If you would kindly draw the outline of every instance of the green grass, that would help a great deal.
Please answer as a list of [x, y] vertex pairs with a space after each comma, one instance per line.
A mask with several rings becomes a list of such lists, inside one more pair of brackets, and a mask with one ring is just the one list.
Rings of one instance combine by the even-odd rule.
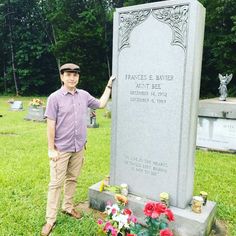
[[[0, 97], [0, 114], [4, 116], [0, 118], [0, 235], [6, 236], [31, 235], [39, 235], [41, 228], [45, 221], [45, 213], [47, 189], [49, 178], [49, 166], [47, 154], [46, 124], [28, 121], [23, 120], [27, 113], [28, 104], [31, 98], [20, 97], [24, 104], [24, 111], [20, 112], [15, 112], [9, 111], [9, 106], [7, 103], [8, 97]], [[236, 159], [234, 155], [212, 152], [197, 151], [196, 158], [194, 195], [198, 195], [201, 190], [208, 192], [209, 200], [217, 201], [217, 218], [225, 222], [229, 229], [229, 235], [236, 236], [236, 200], [235, 196], [236, 192], [236, 183], [235, 179], [236, 173]], [[98, 129], [88, 129], [88, 140], [85, 165], [79, 180], [78, 186], [75, 198], [75, 202], [84, 201], [88, 199], [88, 187], [104, 178], [109, 172], [110, 146], [110, 132], [111, 120], [104, 117], [104, 110], [97, 110], [97, 119], [100, 126]], [[54, 236], [89, 236], [96, 235], [96, 223], [92, 214], [86, 214], [82, 221], [76, 221], [60, 213], [58, 213], [57, 225], [52, 234]]]

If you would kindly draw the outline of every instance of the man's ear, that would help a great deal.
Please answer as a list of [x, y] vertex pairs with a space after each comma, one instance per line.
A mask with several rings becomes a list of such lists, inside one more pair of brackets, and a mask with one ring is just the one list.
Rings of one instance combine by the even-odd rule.
[[60, 73], [60, 78], [62, 86], [64, 84], [63, 79], [63, 74]]

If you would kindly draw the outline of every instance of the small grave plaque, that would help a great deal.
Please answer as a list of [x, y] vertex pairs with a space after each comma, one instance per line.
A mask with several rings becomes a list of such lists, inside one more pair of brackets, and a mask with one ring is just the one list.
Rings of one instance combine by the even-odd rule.
[[11, 103], [11, 110], [14, 111], [22, 111], [23, 109], [23, 102], [21, 101], [13, 101], [15, 102]]

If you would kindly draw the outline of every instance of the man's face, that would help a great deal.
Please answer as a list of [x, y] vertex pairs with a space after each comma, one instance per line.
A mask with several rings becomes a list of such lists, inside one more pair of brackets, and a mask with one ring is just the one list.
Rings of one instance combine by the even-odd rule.
[[61, 76], [61, 80], [63, 81], [64, 85], [68, 90], [72, 90], [75, 89], [77, 84], [78, 84], [79, 80], [79, 74], [76, 72], [71, 72], [65, 71]]

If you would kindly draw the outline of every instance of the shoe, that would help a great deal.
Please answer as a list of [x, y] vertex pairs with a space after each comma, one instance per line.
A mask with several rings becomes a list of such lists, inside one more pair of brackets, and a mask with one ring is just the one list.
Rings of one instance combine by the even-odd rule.
[[62, 211], [62, 213], [66, 214], [76, 219], [81, 219], [82, 218], [82, 214], [74, 209], [73, 208], [71, 212], [66, 211]]
[[46, 223], [43, 227], [40, 235], [42, 236], [46, 236], [50, 235], [50, 234], [55, 226], [55, 223], [52, 225], [48, 223]]

